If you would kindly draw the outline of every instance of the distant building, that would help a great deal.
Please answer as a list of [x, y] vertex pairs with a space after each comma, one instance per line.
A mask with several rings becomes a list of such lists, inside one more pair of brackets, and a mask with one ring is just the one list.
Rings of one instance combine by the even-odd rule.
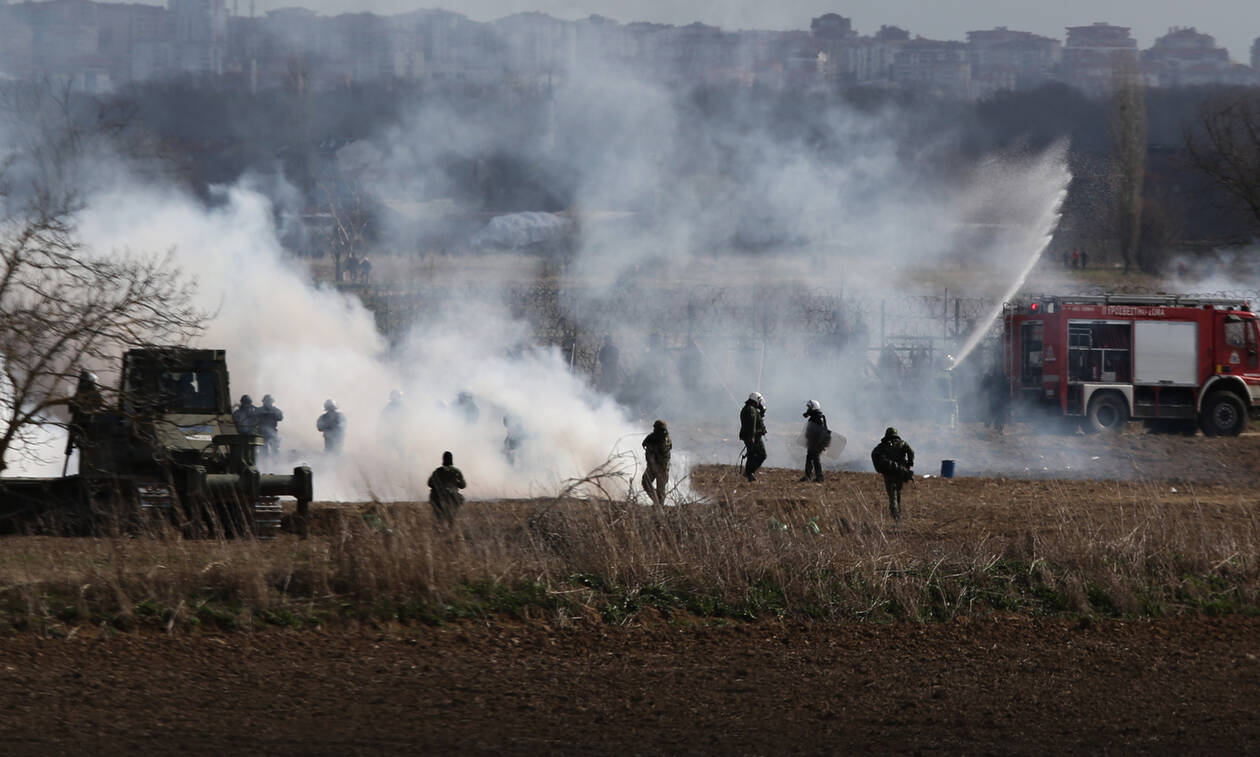
[[1062, 78], [1069, 84], [1092, 96], [1102, 95], [1110, 91], [1117, 69], [1128, 61], [1137, 62], [1137, 43], [1131, 35], [1128, 27], [1113, 26], [1105, 22], [1097, 22], [1089, 26], [1068, 27], [1066, 41], [1062, 50]]
[[28, 78], [34, 74], [34, 31], [28, 20], [21, 17], [13, 6], [7, 6], [0, 3], [0, 81], [7, 78], [18, 79]]
[[968, 31], [967, 40], [973, 85], [976, 96], [983, 97], [1004, 89], [1028, 89], [1037, 87], [1049, 79], [1061, 60], [1061, 41], [1022, 31], [1009, 30], [1005, 27], [997, 27], [991, 30]]
[[811, 20], [810, 33], [816, 40], [838, 41], [850, 39], [857, 36], [852, 27], [851, 19], [834, 13], [828, 13]]
[[1233, 65], [1225, 48], [1217, 46], [1213, 37], [1199, 32], [1194, 27], [1170, 29], [1167, 34], [1159, 38], [1151, 48], [1142, 52], [1141, 56], [1143, 71], [1149, 85], [1165, 87], [1192, 86], [1223, 83], [1252, 84], [1253, 72], [1248, 67]]
[[906, 29], [885, 25], [869, 37], [859, 34], [848, 17], [830, 12], [811, 19], [808, 30], [727, 30], [699, 23], [683, 26], [638, 22], [624, 24], [597, 15], [573, 22], [534, 12], [518, 13], [486, 24], [446, 10], [422, 10], [394, 15], [347, 13], [329, 17], [295, 6], [255, 15], [253, 0], [247, 16], [228, 10], [227, 0], [149, 0], [167, 5], [81, 0], [0, 1], [0, 79], [50, 79], [87, 92], [105, 92], [128, 83], [185, 76], [222, 79], [227, 86], [305, 90], [348, 86], [367, 81], [421, 82], [439, 87], [504, 86], [541, 93], [580, 72], [612, 71], [680, 87], [714, 84], [825, 91], [854, 86], [903, 89], [971, 100], [1005, 90], [1032, 88], [1055, 76], [1095, 96], [1108, 92], [1118, 67], [1140, 72], [1148, 85], [1260, 84], [1260, 38], [1251, 49], [1252, 68], [1234, 63], [1212, 38], [1193, 29], [1173, 29], [1140, 56], [1128, 28], [1102, 23], [1068, 28], [1066, 42], [1004, 27], [968, 32], [966, 43], [915, 38]]
[[112, 90], [115, 84], [111, 62], [102, 52], [100, 41], [100, 17], [103, 5], [83, 0], [49, 0], [45, 2], [28, 2], [5, 7], [7, 27], [12, 24], [13, 30], [0, 32], [0, 38], [16, 46], [0, 54], [0, 61], [5, 61], [6, 69], [27, 77], [39, 77], [65, 84], [77, 91], [103, 93]]
[[910, 32], [897, 26], [882, 25], [879, 31], [874, 35], [877, 40], [885, 42], [905, 42], [910, 40]]
[[517, 86], [533, 89], [548, 87], [565, 80], [576, 63], [577, 43], [577, 28], [574, 23], [557, 19], [542, 13], [517, 13], [492, 23], [503, 41], [505, 70]]
[[196, 75], [219, 76], [223, 74], [227, 48], [228, 13], [224, 0], [169, 0], [169, 8], [174, 26], [174, 38], [177, 65], [180, 72]]
[[968, 99], [972, 98], [971, 81], [971, 65], [966, 44], [955, 41], [943, 41], [917, 38], [901, 45], [894, 55], [892, 78], [897, 85], [909, 90], [926, 92], [940, 96]]

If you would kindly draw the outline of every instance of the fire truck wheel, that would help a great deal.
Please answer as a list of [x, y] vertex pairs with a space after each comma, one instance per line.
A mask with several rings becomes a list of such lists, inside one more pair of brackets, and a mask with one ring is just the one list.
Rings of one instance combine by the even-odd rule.
[[1220, 391], [1210, 395], [1204, 402], [1201, 417], [1201, 428], [1206, 436], [1235, 436], [1241, 433], [1247, 422], [1246, 410], [1241, 400], [1230, 392]]
[[1130, 419], [1127, 407], [1124, 401], [1119, 395], [1112, 393], [1105, 393], [1096, 396], [1091, 400], [1085, 424], [1086, 430], [1092, 433], [1101, 432], [1117, 432], [1123, 429]]

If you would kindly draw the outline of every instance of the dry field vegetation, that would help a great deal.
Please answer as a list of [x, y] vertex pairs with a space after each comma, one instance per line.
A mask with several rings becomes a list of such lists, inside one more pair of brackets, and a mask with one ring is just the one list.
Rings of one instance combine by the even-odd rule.
[[453, 531], [435, 530], [427, 503], [318, 504], [311, 539], [285, 534], [276, 542], [185, 540], [163, 533], [92, 539], [25, 536], [0, 539], [0, 630], [69, 635], [82, 628], [237, 629], [358, 624], [440, 624], [466, 618], [537, 619], [551, 624], [722, 623], [737, 619], [926, 621], [990, 615], [1144, 617], [1191, 613], [1255, 614], [1260, 607], [1260, 508], [1249, 488], [1228, 485], [973, 478], [921, 480], [905, 491], [906, 516], [898, 528], [888, 517], [881, 481], [871, 474], [833, 472], [825, 485], [797, 484], [797, 471], [774, 469], [750, 486], [731, 467], [707, 466], [692, 471], [697, 500], [662, 509], [600, 496], [468, 503]]

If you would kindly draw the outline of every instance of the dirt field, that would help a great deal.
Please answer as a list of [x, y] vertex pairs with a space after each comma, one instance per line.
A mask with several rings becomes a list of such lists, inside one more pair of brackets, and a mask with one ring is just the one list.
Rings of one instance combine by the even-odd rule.
[[[124, 633], [91, 624], [59, 627], [57, 640], [27, 632], [0, 636], [0, 741], [6, 754], [150, 752], [280, 754], [468, 753], [569, 754], [924, 752], [1010, 754], [1102, 752], [1236, 754], [1260, 751], [1260, 616], [1173, 613], [1154, 619], [1108, 620], [1069, 611], [1048, 616], [988, 610], [939, 622], [819, 621], [705, 618], [646, 607], [614, 624], [590, 611], [532, 623], [493, 616], [432, 626], [378, 621], [331, 624], [315, 630], [220, 633], [203, 626]], [[1028, 547], [1029, 555], [1072, 555], [1094, 543], [1120, 557], [1173, 544], [1246, 567], [1260, 531], [1260, 436], [1213, 440], [1133, 435], [1075, 440], [1071, 451], [1057, 450], [1055, 440], [1017, 435], [1004, 440], [960, 436], [948, 446], [976, 471], [999, 444], [1051, 466], [1086, 459], [1099, 466], [1128, 463], [1116, 480], [1095, 480], [1085, 471], [922, 480], [906, 491], [906, 519], [895, 529], [887, 518], [880, 479], [868, 473], [832, 470], [825, 485], [797, 483], [797, 470], [769, 469], [751, 486], [726, 465], [696, 468], [691, 485], [715, 506], [761, 534], [742, 547], [759, 559], [825, 547], [835, 560], [876, 558], [913, 566]], [[23, 537], [0, 540], [0, 590], [57, 576], [101, 581], [101, 569], [223, 571], [242, 561], [261, 575], [301, 560], [320, 560], [328, 541], [284, 536], [277, 544], [109, 544], [96, 540]], [[475, 564], [535, 558], [506, 541], [538, 502], [471, 502], [461, 516], [462, 533], [423, 547]], [[361, 504], [317, 505], [326, 522], [357, 517]], [[783, 539], [764, 534], [767, 517], [786, 523]], [[920, 457], [927, 472], [936, 453], [929, 442]], [[501, 544], [476, 541], [487, 532], [503, 534]], [[415, 510], [427, 534], [426, 507]], [[679, 545], [677, 555], [704, 556]]]
[[754, 754], [858, 752], [1024, 754], [1093, 752], [1243, 754], [1260, 748], [1256, 706], [1260, 700], [1260, 620], [1234, 617], [1149, 623], [1087, 623], [1016, 618], [919, 626], [741, 624], [723, 628], [650, 627], [561, 630], [516, 624], [360, 633], [290, 633], [170, 638], [153, 635], [59, 641], [26, 637], [0, 641], [0, 733], [6, 754], [90, 753], [285, 754], [469, 753], [480, 754]]

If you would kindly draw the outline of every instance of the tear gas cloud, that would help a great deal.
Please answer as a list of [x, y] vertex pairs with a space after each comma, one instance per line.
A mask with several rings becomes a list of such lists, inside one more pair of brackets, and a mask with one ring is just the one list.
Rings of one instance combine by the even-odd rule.
[[[614, 403], [593, 393], [569, 373], [555, 350], [517, 347], [530, 342], [528, 330], [492, 304], [478, 303], [472, 311], [455, 298], [436, 307], [394, 350], [377, 331], [374, 318], [356, 298], [315, 286], [287, 260], [276, 239], [269, 202], [246, 183], [222, 190], [219, 204], [209, 211], [187, 198], [140, 186], [92, 199], [82, 217], [82, 233], [96, 245], [150, 249], [173, 245], [182, 268], [197, 279], [207, 303], [218, 308], [201, 343], [227, 347], [234, 394], [273, 395], [286, 416], [280, 428], [284, 449], [295, 449], [317, 469], [321, 498], [384, 497], [425, 497], [427, 473], [440, 462], [442, 450], [451, 450], [467, 475], [472, 496], [519, 495], [594, 468], [633, 430]], [[326, 398], [334, 399], [347, 418], [346, 454], [338, 459], [312, 453], [323, 446], [314, 423]], [[503, 416], [518, 418], [527, 437], [513, 466], [500, 453], [505, 435]], [[382, 408], [394, 388], [403, 391], [407, 418], [396, 425], [381, 421]], [[454, 401], [461, 390], [471, 393], [478, 405], [475, 419]]]
[[[383, 207], [456, 205], [469, 212], [485, 210], [458, 195], [452, 163], [509, 155], [552, 202], [573, 211], [576, 243], [557, 304], [586, 345], [608, 333], [622, 350], [623, 382], [603, 392], [569, 369], [564, 354], [487, 283], [472, 297], [451, 283], [446, 294], [428, 298], [407, 333], [391, 342], [378, 333], [373, 316], [352, 296], [312, 284], [304, 267], [287, 256], [279, 241], [274, 203], [292, 202], [294, 190], [275, 176], [251, 176], [216, 190], [209, 204], [115, 160], [103, 161], [82, 184], [81, 237], [96, 250], [172, 250], [180, 267], [197, 278], [202, 303], [218, 312], [200, 343], [227, 349], [234, 394], [273, 395], [286, 416], [280, 428], [284, 448], [315, 467], [318, 498], [423, 498], [427, 473], [449, 448], [477, 498], [553, 492], [557, 482], [587, 472], [617, 450], [635, 451], [655, 416], [675, 420], [675, 477], [685, 473], [677, 459], [732, 461], [738, 406], [754, 388], [767, 396], [770, 421], [797, 423], [805, 399], [819, 399], [841, 433], [868, 435], [889, 422], [884, 408], [873, 407], [872, 353], [882, 331], [923, 338], [939, 335], [945, 319], [936, 274], [955, 282], [971, 297], [996, 301], [1025, 273], [1052, 233], [1068, 177], [1061, 145], [1043, 154], [992, 156], [971, 166], [954, 159], [954, 134], [918, 134], [898, 107], [861, 110], [831, 100], [794, 102], [734, 95], [724, 100], [682, 96], [615, 72], [590, 72], [555, 88], [547, 107], [513, 118], [510, 110], [469, 110], [429, 97], [402, 123], [382, 128], [370, 147], [348, 153], [344, 163]], [[323, 460], [315, 420], [326, 397], [335, 399], [348, 418], [346, 454]], [[424, 215], [388, 214], [387, 233], [373, 253], [412, 252], [427, 233]], [[408, 413], [403, 424], [382, 423], [381, 411], [394, 388], [403, 390]], [[770, 465], [796, 460], [787, 434], [775, 433]], [[502, 452], [509, 422], [522, 442], [512, 463]], [[477, 412], [456, 401], [462, 391], [472, 396]], [[429, 293], [446, 282], [429, 280]]]
[[828, 98], [797, 100], [724, 92], [674, 93], [614, 71], [589, 71], [552, 91], [542, 116], [505, 119], [491, 107], [473, 115], [442, 104], [426, 104], [374, 142], [380, 154], [372, 185], [385, 205], [402, 196], [433, 203], [447, 196], [449, 158], [509, 154], [566, 197], [579, 227], [577, 250], [565, 269], [572, 286], [558, 293], [565, 315], [593, 351], [607, 333], [622, 351], [626, 382], [614, 393], [643, 426], [658, 414], [706, 428], [684, 442], [700, 461], [731, 461], [739, 450], [733, 434], [737, 407], [753, 388], [766, 394], [771, 419], [797, 419], [805, 398], [821, 399], [833, 426], [861, 435], [886, 426], [888, 413], [872, 407], [872, 354], [882, 330], [923, 340], [942, 336], [943, 287], [988, 305], [935, 347], [952, 349], [973, 333], [971, 352], [994, 317], [991, 307], [1018, 285], [1051, 239], [1069, 179], [1062, 143], [1043, 153], [990, 156], [971, 165], [957, 159], [957, 133], [918, 133], [912, 116], [897, 106], [863, 110]]

